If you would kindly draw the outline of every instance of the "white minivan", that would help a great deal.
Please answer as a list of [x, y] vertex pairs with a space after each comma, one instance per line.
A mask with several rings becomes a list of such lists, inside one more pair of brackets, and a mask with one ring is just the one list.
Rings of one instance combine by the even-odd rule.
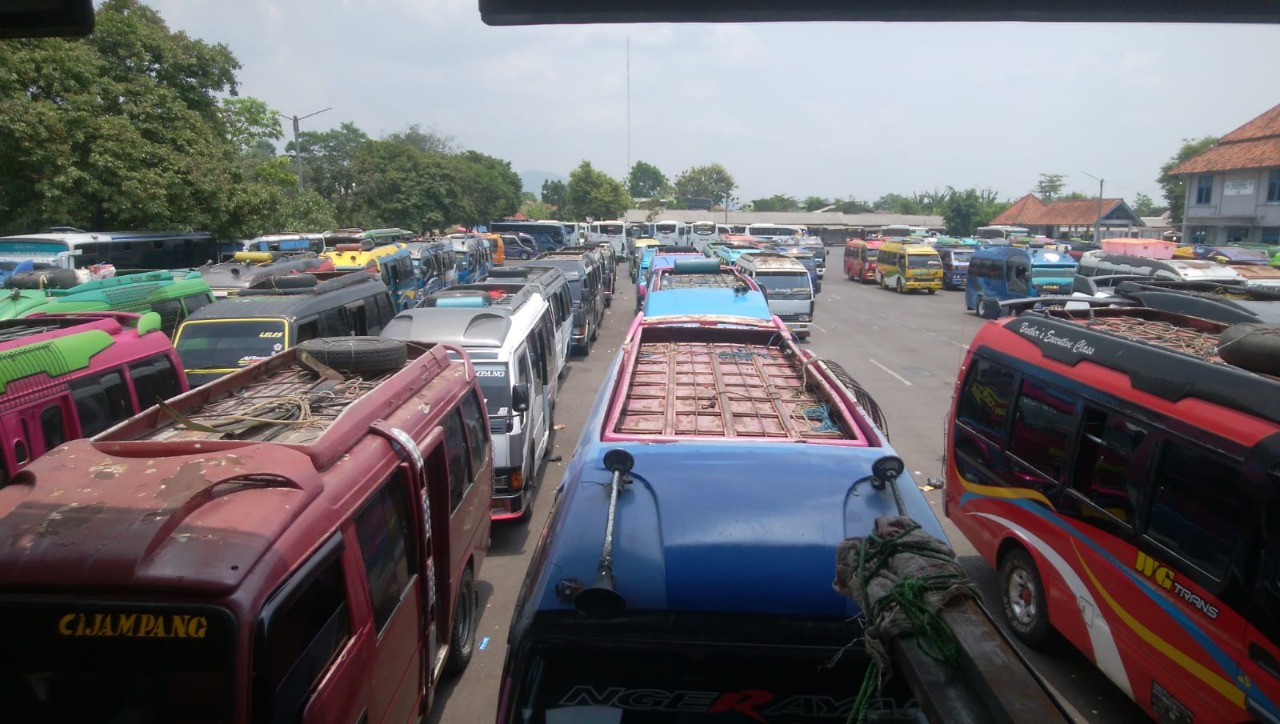
[[381, 336], [407, 341], [440, 343], [463, 348], [475, 369], [486, 404], [492, 440], [494, 472], [491, 520], [528, 519], [542, 462], [549, 453], [554, 411], [553, 393], [556, 388], [555, 351], [545, 333], [547, 302], [530, 286], [524, 286], [511, 295], [499, 296], [483, 290], [456, 287], [428, 296], [421, 307], [401, 312], [388, 323]]
[[734, 264], [743, 274], [752, 278], [767, 298], [770, 310], [784, 322], [790, 331], [799, 339], [807, 339], [810, 335], [815, 305], [815, 294], [809, 271], [801, 262], [789, 256], [770, 252], [740, 255]]

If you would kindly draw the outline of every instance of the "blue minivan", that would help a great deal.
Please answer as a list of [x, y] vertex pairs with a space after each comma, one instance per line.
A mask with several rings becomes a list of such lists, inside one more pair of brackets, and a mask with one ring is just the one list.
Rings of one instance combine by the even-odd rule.
[[983, 300], [1001, 301], [1049, 295], [1070, 293], [1078, 264], [1069, 254], [1049, 249], [1008, 246], [985, 246], [975, 252], [969, 262], [966, 283], [966, 309], [980, 310]]

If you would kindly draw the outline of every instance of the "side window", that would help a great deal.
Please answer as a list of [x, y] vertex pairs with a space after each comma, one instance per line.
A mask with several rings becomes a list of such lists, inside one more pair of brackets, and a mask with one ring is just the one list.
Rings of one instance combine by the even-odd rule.
[[318, 324], [320, 336], [325, 337], [342, 337], [351, 334], [342, 308], [331, 308], [320, 312], [318, 316]]
[[134, 389], [139, 409], [145, 409], [155, 404], [160, 400], [168, 400], [181, 392], [180, 382], [174, 365], [167, 356], [162, 355], [146, 360], [129, 365], [129, 373]]
[[315, 684], [321, 679], [351, 634], [344, 581], [340, 557], [341, 538], [333, 538], [266, 602], [255, 633], [254, 653], [255, 721], [297, 721]]
[[355, 523], [370, 596], [376, 629], [381, 632], [394, 613], [417, 568], [412, 525], [408, 504], [409, 490], [401, 467], [384, 483], [356, 516]]
[[1149, 537], [1218, 581], [1225, 577], [1239, 543], [1244, 510], [1240, 467], [1194, 443], [1169, 438], [1163, 442], [1155, 472], [1155, 482], [1146, 530]]
[[1076, 401], [1074, 397], [1065, 392], [1031, 379], [1024, 379], [1015, 410], [1008, 451], [1046, 478], [1059, 482], [1064, 480], [1065, 466], [1069, 458], [1071, 439], [1074, 430]]
[[183, 310], [180, 301], [176, 300], [162, 300], [151, 303], [151, 310], [159, 314], [161, 318], [161, 328], [171, 337], [182, 318]]
[[459, 413], [459, 410], [455, 409], [446, 414], [442, 421], [449, 470], [450, 500], [451, 511], [456, 510], [463, 498], [472, 476], [468, 469], [468, 460], [469, 454], [466, 442], [466, 437]]
[[1081, 434], [1077, 450], [1072, 486], [1075, 495], [1088, 502], [1080, 506], [1063, 500], [1063, 511], [1116, 535], [1127, 535], [1135, 525], [1135, 517], [1145, 471], [1138, 453], [1148, 433], [1144, 428], [1122, 415], [1085, 406]]
[[366, 336], [369, 334], [366, 314], [366, 307], [364, 301], [358, 301], [354, 303], [347, 305], [346, 310], [348, 318], [352, 328], [352, 333], [357, 336]]
[[376, 329], [378, 333], [395, 314], [390, 298], [389, 294], [379, 293], [370, 298], [367, 302], [371, 302], [375, 305], [376, 311], [376, 317], [370, 326], [371, 330], [370, 334], [374, 334], [373, 329]]
[[40, 418], [45, 451], [50, 450], [64, 442], [66, 438], [63, 413], [60, 405], [54, 404], [41, 409]]
[[999, 363], [980, 357], [975, 356], [961, 391], [957, 411], [957, 422], [972, 428], [986, 438], [998, 444], [1003, 442], [1009, 403], [1013, 395], [1014, 374], [1012, 370]]
[[128, 390], [119, 371], [112, 371], [93, 378], [86, 378], [74, 381], [69, 384], [79, 420], [81, 436], [88, 437], [98, 434], [113, 424], [130, 416], [133, 412]]
[[319, 327], [316, 319], [312, 319], [298, 323], [296, 329], [296, 337], [293, 343], [295, 346], [300, 342], [319, 337]]
[[197, 310], [212, 303], [212, 296], [208, 293], [200, 293], [183, 297], [182, 302], [188, 316]]

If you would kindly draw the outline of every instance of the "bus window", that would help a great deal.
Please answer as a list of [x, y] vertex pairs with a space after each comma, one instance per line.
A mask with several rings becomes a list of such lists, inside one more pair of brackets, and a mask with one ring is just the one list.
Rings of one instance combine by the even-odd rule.
[[1013, 372], [1005, 366], [983, 358], [976, 358], [962, 389], [957, 415], [958, 420], [980, 432], [989, 440], [998, 443], [1003, 441], [1009, 402], [1013, 393]]
[[161, 318], [161, 328], [167, 334], [172, 336], [182, 318], [182, 305], [180, 301], [176, 299], [168, 299], [151, 303], [151, 310], [159, 314]]
[[470, 476], [467, 460], [468, 454], [465, 435], [458, 411], [453, 410], [442, 419], [446, 450], [448, 458], [450, 498], [450, 512], [456, 511], [465, 496]]
[[209, 294], [202, 293], [185, 296], [181, 300], [186, 312], [186, 315], [189, 316], [197, 310], [213, 302]]
[[407, 490], [402, 466], [374, 495], [357, 515], [355, 521], [376, 630], [380, 633], [392, 617], [416, 570], [416, 547], [409, 544], [412, 529], [406, 502]]
[[1221, 581], [1228, 572], [1239, 541], [1243, 512], [1241, 503], [1245, 498], [1241, 491], [1239, 467], [1195, 444], [1167, 438], [1161, 447], [1147, 528], [1149, 537], [1215, 580]]
[[162, 400], [168, 400], [181, 392], [179, 377], [173, 363], [167, 356], [161, 355], [148, 359], [129, 365], [129, 372], [139, 409], [145, 409]]
[[1044, 477], [1055, 482], [1062, 482], [1074, 425], [1075, 402], [1060, 391], [1049, 387], [1038, 381], [1026, 379], [1022, 384], [1015, 412], [1009, 444], [1009, 452]]
[[44, 444], [44, 449], [48, 451], [61, 444], [66, 440], [65, 424], [61, 406], [55, 403], [45, 407], [40, 413], [42, 433]]
[[91, 437], [133, 414], [132, 406], [129, 399], [129, 394], [119, 371], [105, 373], [96, 378], [90, 378], [73, 381], [69, 384], [80, 424], [81, 436]]
[[254, 652], [255, 721], [297, 721], [314, 685], [318, 682], [351, 634], [351, 621], [347, 613], [347, 601], [339, 555], [342, 539], [333, 538], [285, 584], [263, 607], [253, 648]]
[[1117, 536], [1128, 537], [1133, 529], [1143, 473], [1139, 465], [1138, 450], [1147, 436], [1147, 430], [1123, 416], [1086, 406], [1083, 416], [1083, 425], [1072, 483], [1073, 499], [1064, 500], [1062, 511]]

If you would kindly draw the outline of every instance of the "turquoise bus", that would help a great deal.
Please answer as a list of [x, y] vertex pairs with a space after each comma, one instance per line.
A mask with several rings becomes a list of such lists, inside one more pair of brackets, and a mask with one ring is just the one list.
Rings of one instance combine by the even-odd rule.
[[95, 280], [66, 289], [16, 289], [8, 291], [0, 300], [0, 319], [15, 319], [38, 313], [59, 314], [74, 312], [121, 312], [142, 313], [152, 311], [159, 313], [162, 331], [171, 337], [181, 321], [198, 309], [214, 302], [214, 296], [209, 285], [198, 271], [181, 272], [151, 271]]

